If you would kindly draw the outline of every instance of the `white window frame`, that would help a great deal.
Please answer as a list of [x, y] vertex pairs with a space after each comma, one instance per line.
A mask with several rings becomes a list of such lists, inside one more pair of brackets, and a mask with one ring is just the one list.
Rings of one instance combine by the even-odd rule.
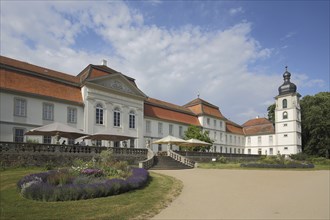
[[102, 104], [98, 103], [95, 108], [95, 123], [99, 125], [104, 125], [104, 109]]
[[20, 98], [15, 97], [14, 100], [14, 116], [25, 117], [27, 116], [27, 103], [26, 99]]
[[[16, 143], [22, 143], [24, 142], [24, 138], [25, 128], [22, 128], [16, 127], [14, 128], [13, 129], [13, 141]], [[18, 135], [17, 135], [17, 131], [19, 131], [22, 133]]]
[[67, 122], [69, 123], [76, 124], [77, 122], [77, 108], [72, 107], [68, 107], [67, 110]]
[[43, 120], [54, 121], [54, 104], [50, 103], [43, 103]]
[[132, 109], [132, 111], [130, 111], [129, 116], [129, 128], [131, 129], [135, 129], [136, 127], [135, 126], [136, 118], [135, 113]]
[[146, 120], [146, 133], [151, 133], [151, 121], [150, 120]]
[[118, 108], [117, 106], [114, 110], [113, 117], [114, 121], [113, 119], [113, 126], [116, 127], [120, 127], [121, 125], [121, 114], [119, 106]]

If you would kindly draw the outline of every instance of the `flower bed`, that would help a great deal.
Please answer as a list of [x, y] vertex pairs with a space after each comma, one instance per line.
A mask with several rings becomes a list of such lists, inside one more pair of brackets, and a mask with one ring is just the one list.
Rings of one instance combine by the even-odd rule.
[[145, 186], [148, 180], [149, 174], [145, 169], [139, 168], [131, 168], [131, 175], [125, 179], [117, 179], [119, 178], [109, 179], [103, 176], [102, 175], [102, 170], [96, 169], [91, 169], [83, 170], [79, 176], [70, 175], [68, 170], [51, 171], [29, 175], [22, 178], [17, 184], [18, 189], [22, 196], [29, 199], [47, 201], [62, 201], [86, 199], [111, 196], [111, 195], [115, 195], [139, 188]]

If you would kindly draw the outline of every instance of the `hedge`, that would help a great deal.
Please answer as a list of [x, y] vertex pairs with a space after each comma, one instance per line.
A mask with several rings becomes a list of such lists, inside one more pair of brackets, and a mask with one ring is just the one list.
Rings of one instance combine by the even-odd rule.
[[255, 168], [314, 168], [314, 165], [312, 164], [271, 164], [253, 163], [249, 163], [247, 164], [241, 164], [240, 167]]

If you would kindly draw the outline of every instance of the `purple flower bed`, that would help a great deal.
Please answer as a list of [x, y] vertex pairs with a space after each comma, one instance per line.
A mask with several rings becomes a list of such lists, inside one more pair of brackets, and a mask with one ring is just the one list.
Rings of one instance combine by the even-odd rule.
[[108, 180], [90, 184], [72, 184], [72, 183], [61, 185], [56, 186], [48, 183], [47, 180], [48, 176], [53, 174], [58, 171], [50, 171], [41, 173], [33, 174], [23, 177], [17, 184], [18, 189], [21, 194], [26, 198], [35, 200], [50, 201], [61, 201], [76, 200], [103, 197], [120, 194], [132, 190], [140, 188], [146, 185], [149, 177], [149, 174], [147, 170], [140, 168], [132, 168], [132, 175], [125, 180], [121, 179], [108, 179]]
[[85, 169], [81, 171], [81, 174], [88, 175], [86, 176], [91, 176], [100, 177], [104, 175], [103, 171], [99, 169]]

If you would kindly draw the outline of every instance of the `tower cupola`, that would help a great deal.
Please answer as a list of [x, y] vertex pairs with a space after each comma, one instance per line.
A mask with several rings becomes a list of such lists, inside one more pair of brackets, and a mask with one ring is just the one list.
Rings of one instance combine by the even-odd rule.
[[290, 82], [291, 73], [287, 71], [287, 67], [286, 65], [286, 70], [284, 74], [283, 73], [284, 83], [278, 88], [279, 94], [280, 95], [288, 94], [292, 93], [295, 93], [297, 89], [296, 85], [294, 83]]

